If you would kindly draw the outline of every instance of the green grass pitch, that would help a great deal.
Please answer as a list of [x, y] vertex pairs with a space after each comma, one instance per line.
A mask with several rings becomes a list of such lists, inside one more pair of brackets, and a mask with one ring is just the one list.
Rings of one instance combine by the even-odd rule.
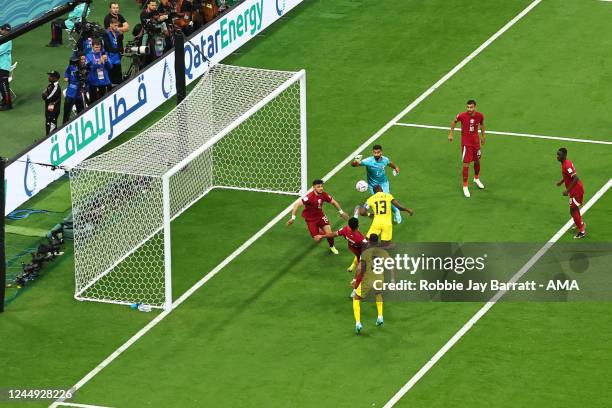
[[[481, 303], [386, 303], [384, 327], [376, 328], [374, 304], [362, 304], [363, 335], [355, 337], [346, 268], [352, 258], [343, 241], [338, 243], [339, 257], [311, 241], [302, 220], [287, 228], [283, 219], [81, 388], [72, 402], [112, 407], [381, 407], [482, 307]], [[422, 1], [308, 0], [224, 63], [284, 70], [307, 69], [309, 179], [323, 176], [528, 5], [528, 0], [436, 0]], [[400, 121], [446, 127], [469, 98], [475, 98], [490, 130], [612, 141], [609, 124], [612, 107], [609, 87], [612, 63], [612, 4], [594, 0], [544, 0]], [[403, 172], [390, 180], [393, 194], [417, 213], [393, 230], [395, 242], [547, 242], [569, 218], [567, 200], [555, 186], [560, 170], [554, 154], [561, 145], [567, 147], [585, 185], [587, 200], [612, 177], [612, 145], [492, 135], [483, 148], [482, 179], [488, 187], [466, 200], [461, 193], [460, 144], [448, 142], [446, 130], [393, 126], [377, 140]], [[603, 407], [610, 406], [612, 307], [608, 302], [560, 303], [500, 303], [496, 304], [395, 406], [404, 407]], [[0, 320], [3, 371], [0, 387], [67, 388], [72, 386], [160, 313], [137, 313], [128, 307], [74, 301], [72, 248], [24, 295], [12, 303]], [[293, 202], [293, 198], [248, 192], [214, 190], [172, 223], [173, 289], [175, 300]], [[365, 198], [354, 189], [355, 181], [364, 178], [363, 170], [345, 166], [326, 183], [326, 189], [348, 210]], [[609, 242], [612, 238], [612, 190], [586, 213], [589, 242]], [[332, 207], [326, 211], [334, 228], [343, 223]], [[45, 406], [49, 403], [20, 404], [16, 406]], [[559, 242], [572, 241], [569, 232]]]

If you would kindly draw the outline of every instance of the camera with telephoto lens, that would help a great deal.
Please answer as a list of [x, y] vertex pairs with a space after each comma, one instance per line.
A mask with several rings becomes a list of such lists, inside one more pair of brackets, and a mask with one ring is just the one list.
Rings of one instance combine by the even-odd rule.
[[140, 55], [145, 55], [149, 53], [149, 47], [145, 45], [139, 45], [132, 41], [130, 41], [126, 43], [126, 44], [123, 51], [124, 51], [124, 55], [128, 55], [127, 56], [135, 54]]

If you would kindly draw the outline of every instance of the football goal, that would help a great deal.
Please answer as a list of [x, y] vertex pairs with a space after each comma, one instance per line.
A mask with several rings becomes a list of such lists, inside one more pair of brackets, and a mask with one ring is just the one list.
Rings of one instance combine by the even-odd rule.
[[162, 119], [137, 136], [109, 151], [87, 160], [71, 170], [70, 179], [74, 224], [76, 299], [121, 304], [138, 303], [169, 310], [172, 306], [171, 222], [214, 188], [231, 189], [298, 195], [307, 192], [306, 171], [306, 102], [305, 72], [287, 72], [231, 66], [218, 64], [212, 67], [186, 98]]

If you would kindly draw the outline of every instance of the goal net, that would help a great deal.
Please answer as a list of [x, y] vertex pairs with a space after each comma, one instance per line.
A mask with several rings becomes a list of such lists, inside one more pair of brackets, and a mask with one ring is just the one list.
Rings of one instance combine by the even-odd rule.
[[182, 102], [162, 119], [142, 133], [116, 148], [85, 161], [70, 171], [70, 178], [74, 223], [76, 299], [123, 304], [138, 303], [169, 310], [172, 306], [171, 222], [214, 188], [234, 189], [298, 195], [306, 193], [306, 118], [305, 73], [267, 70], [220, 65], [213, 66]]

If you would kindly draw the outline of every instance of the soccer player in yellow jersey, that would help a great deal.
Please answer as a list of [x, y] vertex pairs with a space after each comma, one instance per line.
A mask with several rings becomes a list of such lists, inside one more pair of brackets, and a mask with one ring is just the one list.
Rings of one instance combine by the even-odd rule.
[[378, 235], [384, 246], [388, 245], [392, 239], [392, 231], [393, 227], [392, 220], [392, 206], [395, 206], [398, 210], [408, 212], [411, 217], [415, 213], [412, 209], [403, 207], [390, 193], [385, 193], [380, 185], [376, 185], [374, 188], [375, 193], [368, 199], [366, 203], [359, 211], [361, 215], [370, 215], [374, 217], [372, 223], [366, 235], [368, 239], [372, 233]]

